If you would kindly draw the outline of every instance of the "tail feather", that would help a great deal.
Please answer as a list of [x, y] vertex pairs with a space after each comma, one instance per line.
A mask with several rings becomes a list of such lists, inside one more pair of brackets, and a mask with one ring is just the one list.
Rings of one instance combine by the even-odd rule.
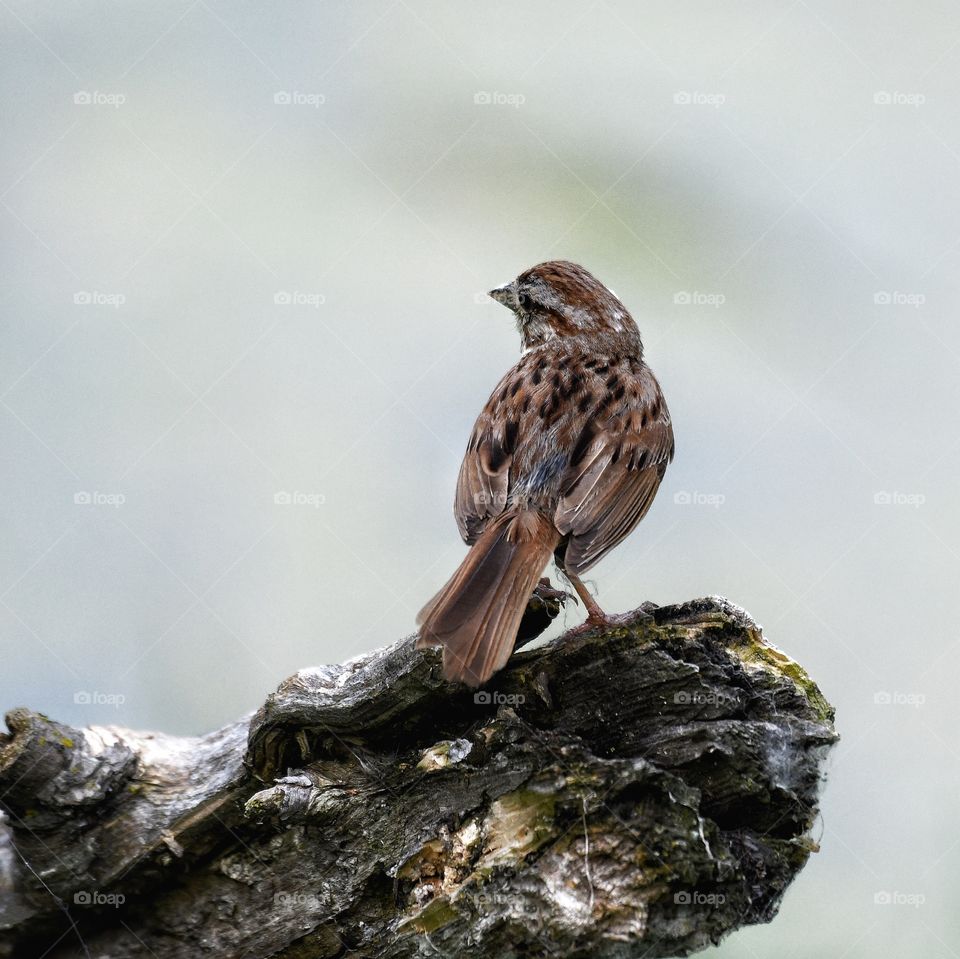
[[473, 687], [481, 685], [506, 664], [512, 651], [527, 602], [560, 537], [552, 522], [539, 512], [527, 510], [508, 513], [498, 518], [483, 532], [451, 579], [421, 611], [417, 619], [420, 629], [417, 647], [443, 645], [444, 676], [451, 681], [461, 681]]

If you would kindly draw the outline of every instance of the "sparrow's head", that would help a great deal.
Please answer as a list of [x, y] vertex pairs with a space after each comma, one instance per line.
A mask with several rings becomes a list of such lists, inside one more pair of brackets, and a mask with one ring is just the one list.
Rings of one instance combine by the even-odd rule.
[[571, 262], [558, 260], [541, 263], [520, 274], [514, 281], [490, 291], [490, 296], [514, 312], [525, 349], [536, 346], [553, 337], [610, 332], [639, 336], [635, 324], [623, 303], [606, 287], [584, 268]]

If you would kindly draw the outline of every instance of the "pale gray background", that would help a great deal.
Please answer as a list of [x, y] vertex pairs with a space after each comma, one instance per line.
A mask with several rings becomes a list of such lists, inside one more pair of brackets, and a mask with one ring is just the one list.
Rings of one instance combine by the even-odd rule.
[[[235, 2], [0, 2], [3, 144], [0, 163], [3, 347], [0, 355], [2, 707], [24, 703], [64, 720], [201, 733], [255, 708], [282, 677], [305, 665], [339, 660], [410, 632], [415, 613], [464, 553], [450, 512], [454, 480], [472, 419], [519, 347], [508, 313], [480, 294], [543, 258], [567, 256], [592, 268], [634, 311], [674, 415], [679, 453], [641, 530], [595, 570], [601, 601], [612, 610], [721, 592], [753, 611], [771, 639], [805, 664], [838, 708], [839, 745], [823, 802], [822, 844], [771, 926], [739, 932], [720, 948], [724, 957], [957, 956], [958, 782], [955, 591], [959, 573], [957, 269], [960, 262], [960, 10], [952, 3], [671, 3]], [[281, 490], [316, 503], [274, 504]]]

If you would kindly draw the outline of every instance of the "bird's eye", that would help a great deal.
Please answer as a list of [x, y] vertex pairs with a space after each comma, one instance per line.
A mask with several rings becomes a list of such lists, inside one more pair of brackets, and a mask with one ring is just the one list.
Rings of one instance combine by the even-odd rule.
[[529, 308], [532, 302], [530, 295], [524, 292], [519, 292], [517, 295], [517, 301], [519, 306], [525, 310]]

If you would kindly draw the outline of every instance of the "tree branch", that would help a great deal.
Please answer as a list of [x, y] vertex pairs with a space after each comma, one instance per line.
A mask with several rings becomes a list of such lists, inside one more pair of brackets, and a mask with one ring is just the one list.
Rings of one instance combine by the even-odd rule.
[[741, 925], [772, 920], [786, 887], [810, 856], [823, 757], [836, 739], [832, 709], [800, 666], [768, 644], [745, 611], [713, 597], [637, 614], [617, 627], [567, 637], [520, 654], [479, 693], [441, 680], [438, 651], [416, 652], [410, 638], [343, 664], [302, 671], [284, 682], [255, 715], [204, 737], [180, 738], [100, 726], [77, 731], [22, 708], [7, 714], [9, 734], [0, 738], [0, 894], [0, 956], [96, 956], [216, 957], [457, 956], [671, 956], [701, 948]]

